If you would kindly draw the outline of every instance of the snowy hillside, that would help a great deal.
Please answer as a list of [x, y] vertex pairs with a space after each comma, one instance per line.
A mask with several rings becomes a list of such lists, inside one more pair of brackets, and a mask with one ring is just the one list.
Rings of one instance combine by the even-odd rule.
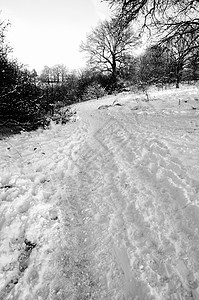
[[199, 93], [197, 87], [186, 87], [149, 93], [150, 102], [145, 101], [145, 95], [126, 93], [74, 105], [79, 119], [75, 122], [70, 122], [65, 125], [53, 125], [45, 131], [41, 129], [34, 132], [23, 133], [0, 140], [0, 300], [16, 300], [101, 299], [106, 300], [143, 299], [199, 299], [199, 168]]

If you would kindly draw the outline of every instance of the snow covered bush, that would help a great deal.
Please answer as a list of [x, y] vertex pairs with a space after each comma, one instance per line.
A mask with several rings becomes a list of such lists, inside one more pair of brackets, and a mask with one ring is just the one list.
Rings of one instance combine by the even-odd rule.
[[51, 116], [51, 120], [55, 122], [57, 124], [63, 124], [61, 125], [65, 124], [73, 118], [76, 113], [75, 111], [72, 111], [72, 109], [67, 107], [62, 107], [58, 109], [55, 109], [55, 111], [52, 117]]
[[87, 87], [87, 88], [83, 96], [83, 100], [87, 100], [95, 98], [97, 98], [97, 99], [104, 96], [105, 94], [105, 88], [103, 88], [99, 83], [95, 83], [95, 82], [93, 83]]

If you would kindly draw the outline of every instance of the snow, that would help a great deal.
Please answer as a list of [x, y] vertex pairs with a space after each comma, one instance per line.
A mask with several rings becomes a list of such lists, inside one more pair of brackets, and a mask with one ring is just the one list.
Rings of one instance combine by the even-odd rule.
[[[144, 94], [125, 93], [73, 105], [78, 115], [76, 122], [70, 122], [64, 125], [52, 124], [48, 130], [39, 129], [34, 132], [26, 132], [0, 140], [0, 299], [50, 299], [141, 299], [199, 299], [198, 281], [199, 277], [198, 250], [199, 228], [199, 138], [199, 95], [197, 86], [185, 86], [180, 89], [172, 89], [160, 91], [150, 90], [148, 103]], [[118, 102], [121, 106], [112, 104]]]

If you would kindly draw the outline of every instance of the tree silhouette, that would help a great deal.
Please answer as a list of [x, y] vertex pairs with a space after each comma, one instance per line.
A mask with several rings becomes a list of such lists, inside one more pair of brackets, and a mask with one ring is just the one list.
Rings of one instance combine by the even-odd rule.
[[177, 35], [179, 31], [186, 35], [188, 31], [192, 30], [190, 31], [197, 33], [199, 32], [199, 0], [102, 0], [109, 3], [111, 7], [116, 8], [116, 15], [119, 21], [124, 27], [128, 26], [131, 21], [138, 19], [142, 24], [143, 28], [147, 28], [150, 30], [156, 28], [156, 33], [159, 33], [159, 39], [164, 39], [170, 40]]
[[82, 43], [80, 47], [81, 51], [85, 51], [88, 55], [88, 63], [90, 67], [96, 70], [100, 70], [106, 74], [110, 74], [111, 80], [111, 84], [113, 90], [117, 84], [117, 79], [119, 71], [122, 67], [125, 60], [124, 59], [128, 53], [132, 51], [132, 46], [138, 42], [138, 38], [133, 34], [131, 27], [122, 28], [116, 21], [112, 20], [111, 22], [105, 21], [99, 24], [87, 37], [86, 43]]

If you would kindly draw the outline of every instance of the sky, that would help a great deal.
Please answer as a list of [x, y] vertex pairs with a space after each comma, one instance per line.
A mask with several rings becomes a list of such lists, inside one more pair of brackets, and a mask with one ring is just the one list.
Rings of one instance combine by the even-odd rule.
[[86, 40], [86, 36], [101, 20], [108, 19], [111, 13], [107, 4], [98, 0], [10, 0], [1, 0], [0, 9], [1, 10], [0, 19], [11, 21], [11, 26], [7, 33], [7, 39], [13, 49], [13, 57], [17, 58], [19, 62], [28, 65], [29, 70], [35, 69], [39, 74], [45, 65], [50, 67], [56, 64], [64, 64], [70, 70], [83, 68], [86, 64], [86, 57], [85, 53], [80, 53], [79, 49], [81, 42]]

